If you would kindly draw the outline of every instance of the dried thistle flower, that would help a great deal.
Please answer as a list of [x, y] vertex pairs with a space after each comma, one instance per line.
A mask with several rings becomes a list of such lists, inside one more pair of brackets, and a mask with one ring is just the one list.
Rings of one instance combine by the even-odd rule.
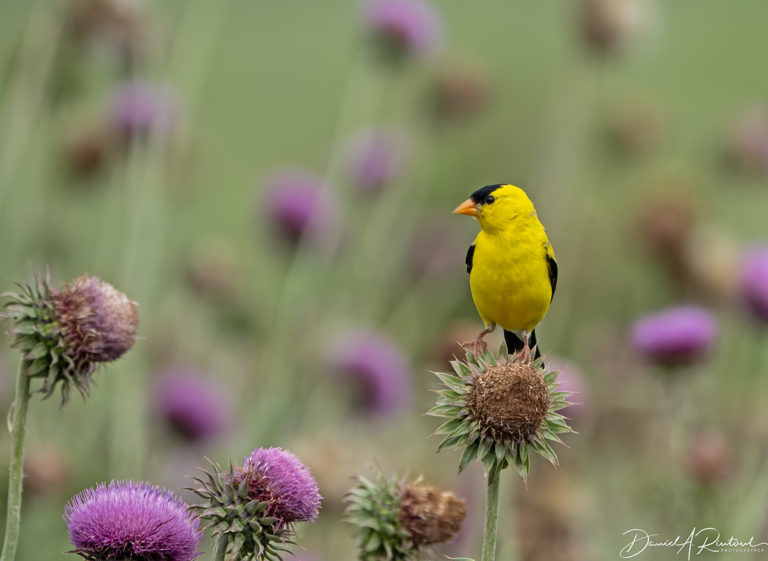
[[40, 391], [46, 399], [53, 393], [57, 384], [61, 383], [63, 403], [67, 403], [73, 385], [83, 396], [87, 396], [93, 372], [99, 363], [115, 361], [133, 346], [138, 322], [136, 305], [112, 286], [96, 277], [82, 275], [61, 289], [51, 288], [48, 277], [38, 277], [34, 284], [16, 283], [20, 292], [3, 294], [9, 299], [3, 316], [12, 320], [14, 324], [9, 331], [12, 337], [12, 346], [23, 352], [24, 371], [27, 376], [44, 379]]
[[587, 48], [596, 53], [603, 54], [621, 50], [647, 26], [649, 17], [647, 2], [643, 0], [582, 0], [580, 11], [580, 21], [582, 38]]
[[203, 499], [203, 503], [193, 506], [206, 527], [211, 528], [216, 538], [226, 540], [227, 548], [231, 547], [231, 553], [244, 561], [253, 560], [279, 560], [286, 550], [285, 545], [293, 543], [293, 524], [297, 522], [313, 521], [319, 513], [321, 498], [315, 481], [308, 469], [295, 455], [278, 448], [260, 449], [244, 459], [240, 466], [222, 470], [219, 466], [212, 464], [213, 472], [204, 471], [205, 480], [194, 478], [202, 487], [191, 490]]
[[466, 502], [452, 493], [424, 483], [420, 478], [408, 485], [402, 480], [390, 480], [379, 473], [374, 481], [361, 476], [357, 478], [358, 484], [347, 493], [347, 520], [358, 528], [357, 534], [361, 561], [404, 561], [417, 559], [425, 547], [448, 541], [459, 532], [466, 513]]
[[571, 405], [567, 400], [569, 392], [557, 390], [557, 372], [542, 372], [543, 364], [541, 359], [526, 363], [517, 355], [509, 355], [503, 345], [497, 358], [488, 349], [477, 356], [468, 351], [464, 361], [456, 360], [450, 363], [456, 373], [435, 373], [444, 386], [437, 392], [440, 396], [428, 414], [449, 419], [434, 432], [444, 437], [438, 448], [438, 452], [446, 448], [464, 449], [458, 471], [464, 470], [475, 458], [482, 461], [486, 471], [492, 475], [512, 464], [523, 479], [527, 478], [530, 466], [529, 450], [533, 450], [557, 466], [557, 456], [548, 441], [562, 442], [557, 435], [572, 431], [559, 411]]

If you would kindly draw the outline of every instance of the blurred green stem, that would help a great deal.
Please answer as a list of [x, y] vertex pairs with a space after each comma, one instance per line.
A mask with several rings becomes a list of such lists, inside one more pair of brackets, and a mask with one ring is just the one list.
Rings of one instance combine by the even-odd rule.
[[10, 422], [9, 431], [11, 435], [11, 454], [9, 466], [9, 482], [5, 538], [0, 561], [13, 561], [16, 553], [20, 529], [20, 520], [22, 500], [23, 459], [30, 386], [30, 378], [26, 375], [24, 367], [24, 359], [22, 358], [19, 363], [16, 381], [16, 394], [12, 409], [12, 418]]
[[212, 561], [225, 561], [226, 552], [228, 543], [228, 538], [225, 534], [220, 534], [216, 537], [212, 557]]
[[481, 561], [494, 561], [496, 556], [497, 540], [498, 514], [499, 493], [500, 479], [500, 469], [492, 469], [488, 477], [488, 486], [484, 528], [484, 534]]

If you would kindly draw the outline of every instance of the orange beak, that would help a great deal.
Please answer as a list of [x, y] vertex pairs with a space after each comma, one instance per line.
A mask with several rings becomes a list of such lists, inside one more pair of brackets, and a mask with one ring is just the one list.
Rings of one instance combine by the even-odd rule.
[[479, 210], [475, 202], [471, 199], [467, 199], [452, 211], [453, 214], [460, 214], [472, 216], [479, 216]]

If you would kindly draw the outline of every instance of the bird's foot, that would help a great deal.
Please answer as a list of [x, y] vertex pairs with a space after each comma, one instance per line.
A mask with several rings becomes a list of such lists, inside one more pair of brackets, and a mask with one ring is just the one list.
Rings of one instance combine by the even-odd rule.
[[522, 361], [526, 363], [531, 362], [531, 349], [527, 341], [527, 339], [524, 343], [523, 347], [520, 352], [520, 356]]
[[487, 343], [483, 339], [484, 335], [480, 335], [471, 341], [459, 344], [461, 347], [472, 352], [476, 359], [480, 353], [484, 352], [487, 348]]

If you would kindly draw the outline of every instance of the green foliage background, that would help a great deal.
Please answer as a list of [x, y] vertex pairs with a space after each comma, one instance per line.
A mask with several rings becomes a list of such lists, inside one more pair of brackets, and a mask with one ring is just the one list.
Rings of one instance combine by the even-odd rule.
[[[99, 372], [92, 399], [59, 409], [54, 401], [31, 403], [29, 450], [54, 450], [69, 466], [71, 477], [49, 495], [26, 495], [19, 561], [54, 559], [70, 548], [61, 516], [65, 500], [86, 486], [114, 478], [147, 479], [179, 489], [203, 456], [238, 460], [257, 446], [278, 445], [294, 450], [318, 475], [327, 503], [317, 524], [300, 530], [300, 543], [321, 559], [355, 559], [351, 528], [342, 523], [338, 489], [372, 461], [470, 495], [470, 537], [455, 554], [475, 556], [482, 504], [479, 472], [455, 477], [458, 455], [434, 455], [433, 422], [422, 415], [433, 403], [435, 347], [452, 322], [465, 317], [479, 328], [463, 269], [464, 247], [457, 247], [453, 275], [416, 281], [407, 271], [408, 233], [427, 216], [445, 216], [468, 245], [478, 226], [449, 212], [478, 186], [502, 181], [515, 183], [531, 193], [561, 266], [557, 298], [538, 334], [544, 351], [576, 361], [586, 377], [585, 415], [564, 452], [560, 473], [539, 461], [526, 487], [510, 474], [505, 479], [501, 559], [544, 559], [526, 549], [525, 501], [534, 502], [566, 528], [567, 539], [549, 536], [566, 559], [613, 559], [624, 542], [623, 531], [636, 527], [671, 535], [687, 534], [693, 526], [716, 526], [726, 535], [767, 537], [765, 447], [768, 438], [766, 336], [730, 298], [713, 305], [722, 325], [712, 358], [672, 388], [635, 360], [626, 343], [627, 327], [640, 314], [680, 301], [680, 293], [635, 238], [637, 208], [661, 187], [683, 182], [707, 229], [734, 248], [766, 239], [767, 175], [741, 173], [724, 164], [723, 147], [731, 122], [746, 107], [765, 98], [768, 6], [763, 0], [655, 2], [648, 32], [627, 52], [594, 58], [580, 45], [575, 2], [440, 1], [446, 36], [441, 56], [398, 72], [382, 70], [371, 60], [360, 31], [358, 2], [168, 0], [146, 4], [153, 39], [148, 61], [136, 75], [173, 86], [182, 100], [182, 120], [172, 142], [136, 145], [118, 165], [87, 185], [72, 180], [62, 167], [61, 146], [69, 131], [100, 119], [118, 75], [112, 58], [100, 50], [69, 54], [61, 43], [63, 2], [5, 2], [0, 25], [0, 265], [4, 283], [49, 268], [54, 279], [68, 280], [86, 271], [106, 279], [140, 303], [142, 340], [124, 360]], [[396, 339], [413, 364], [415, 402], [407, 414], [389, 423], [368, 423], [350, 412], [352, 393], [327, 376], [323, 353], [336, 330], [361, 323], [379, 327]], [[287, 165], [331, 172], [353, 251], [327, 266], [329, 256], [291, 251], [270, 236], [258, 204], [260, 188], [268, 174]], [[210, 371], [232, 397], [237, 426], [230, 438], [202, 449], [184, 448], [153, 416], [149, 392], [156, 369], [174, 362]], [[379, 200], [353, 196], [341, 173], [340, 147], [358, 128], [382, 121], [400, 124], [412, 133], [412, 155], [406, 175]], [[466, 59], [484, 70], [492, 87], [491, 103], [477, 119], [444, 128], [430, 128], [423, 114], [424, 94], [435, 67], [450, 67]], [[691, 428], [716, 429], [731, 445], [737, 472], [723, 489], [699, 489], [685, 476], [683, 441]], [[234, 305], [206, 302], [185, 285], [184, 268], [191, 255], [209, 243], [232, 254], [239, 275]], [[605, 125], [617, 110], [637, 102], [650, 104], [661, 118], [661, 132], [651, 149], [637, 156], [620, 156], [606, 140]], [[12, 401], [13, 352], [0, 349], [4, 407]], [[657, 427], [659, 404], [673, 391], [675, 417]], [[7, 465], [7, 434], [0, 436], [0, 465]], [[653, 551], [645, 559], [671, 559], [670, 551]], [[556, 532], [541, 521], [534, 532]]]

